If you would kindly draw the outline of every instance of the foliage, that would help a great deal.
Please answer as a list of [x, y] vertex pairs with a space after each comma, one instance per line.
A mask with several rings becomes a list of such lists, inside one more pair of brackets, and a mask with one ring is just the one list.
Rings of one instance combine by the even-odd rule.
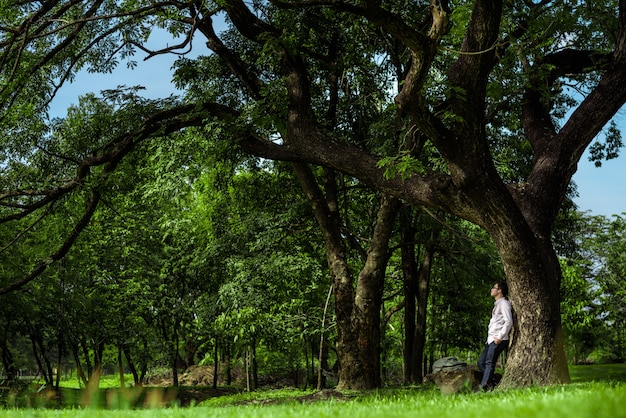
[[[610, 333], [601, 340], [607, 344], [599, 352], [604, 352], [602, 361], [612, 361], [625, 358], [624, 350], [625, 344], [623, 332], [625, 326], [624, 317], [626, 286], [623, 273], [626, 267], [624, 263], [624, 239], [626, 227], [623, 216], [615, 215], [612, 219], [608, 219], [603, 216], [589, 216], [580, 237], [581, 256], [584, 260], [585, 276], [593, 290], [593, 312], [595, 316]], [[596, 326], [596, 331], [600, 328]]]
[[607, 330], [601, 319], [601, 315], [598, 304], [594, 301], [593, 282], [583, 272], [586, 266], [577, 266], [572, 263], [568, 264], [565, 260], [562, 260], [563, 277], [561, 294], [562, 294], [561, 304], [564, 333], [567, 340], [566, 349], [569, 361], [575, 364], [586, 360], [594, 349], [606, 336]]
[[[174, 3], [106, 0], [90, 2], [3, 2], [0, 32], [0, 182], [0, 233], [7, 262], [0, 277], [3, 292], [23, 288], [40, 277], [18, 303], [33, 338], [45, 336], [41, 359], [81, 348], [83, 361], [100, 362], [107, 346], [160, 346], [148, 354], [175, 365], [182, 349], [190, 356], [223, 338], [233, 343], [233, 356], [285, 334], [290, 345], [315, 338], [328, 278], [320, 236], [282, 164], [267, 163], [268, 159], [311, 164], [342, 172], [342, 237], [352, 241], [347, 260], [357, 272], [367, 251], [377, 193], [384, 192], [417, 207], [426, 206], [485, 227], [494, 240], [483, 249], [458, 244], [448, 235], [435, 267], [430, 312], [433, 338], [461, 350], [472, 345], [479, 328], [478, 319], [464, 315], [477, 301], [483, 278], [502, 277], [502, 266], [493, 262], [494, 243], [518, 292], [512, 296], [528, 328], [518, 329], [520, 353], [544, 343], [550, 359], [562, 360], [552, 339], [558, 329], [560, 272], [549, 236], [579, 158], [625, 101], [617, 87], [623, 83], [625, 21], [622, 1], [590, 6], [585, 2], [431, 2], [431, 6], [392, 0], [364, 5], [340, 1], [331, 4], [233, 1]], [[172, 74], [185, 97], [143, 100], [136, 89], [119, 89], [83, 97], [61, 121], [45, 117], [54, 95], [81, 70], [109, 72], [125, 60], [131, 68], [137, 50], [153, 55], [187, 51], [200, 36], [211, 52], [205, 56], [180, 58]], [[604, 322], [623, 331], [623, 267], [617, 262], [619, 243], [604, 241], [616, 249], [596, 276]], [[590, 308], [582, 270], [576, 264], [563, 279], [568, 327], [573, 336], [592, 325], [594, 316], [572, 312], [575, 306]], [[549, 383], [559, 373], [512, 351], [516, 384]], [[622, 142], [615, 125], [609, 125], [603, 144], [592, 146], [592, 159], [615, 158]], [[152, 52], [146, 40], [155, 29], [164, 29], [181, 43]], [[38, 308], [27, 307], [39, 299], [60, 310], [61, 322], [50, 324]], [[5, 311], [5, 331], [19, 332], [18, 323]], [[458, 268], [454, 253], [470, 266], [483, 265], [483, 272]], [[272, 327], [272, 317], [281, 320], [282, 327]], [[389, 272], [399, 271], [397, 256]], [[454, 228], [474, 233], [469, 225]], [[564, 363], [557, 365], [566, 380]]]

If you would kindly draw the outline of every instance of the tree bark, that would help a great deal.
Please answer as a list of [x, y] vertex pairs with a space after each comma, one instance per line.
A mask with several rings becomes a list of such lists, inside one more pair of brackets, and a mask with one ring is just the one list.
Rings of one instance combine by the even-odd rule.
[[340, 370], [337, 390], [350, 389], [367, 389], [379, 387], [381, 383], [380, 368], [380, 319], [385, 268], [388, 260], [388, 245], [398, 207], [398, 200], [391, 198], [382, 197], [372, 241], [365, 265], [359, 275], [357, 283], [354, 301], [343, 299], [336, 297], [336, 306], [341, 304], [348, 305], [353, 304], [353, 309], [349, 318], [345, 318], [343, 325], [348, 325], [343, 334], [344, 338], [338, 346], [338, 355], [340, 359]]
[[[504, 12], [513, 8], [501, 0], [476, 0], [459, 53], [446, 52], [446, 58], [455, 60], [441, 85], [443, 94], [430, 94], [428, 75], [438, 53], [446, 50], [436, 44], [446, 31], [448, 2], [432, 2], [432, 27], [426, 32], [374, 2], [332, 2], [332, 7], [367, 18], [408, 55], [402, 87], [395, 100], [400, 115], [430, 141], [447, 165], [439, 172], [417, 172], [406, 178], [387, 178], [378, 163], [381, 157], [363, 145], [342, 141], [343, 135], [331, 136], [333, 122], [321, 127], [318, 121], [320, 97], [311, 98], [311, 91], [319, 76], [308, 63], [315, 59], [309, 48], [283, 47], [282, 30], [256, 16], [242, 0], [225, 2], [223, 8], [243, 36], [277, 52], [288, 93], [287, 116], [283, 105], [277, 105], [278, 112], [265, 115], [283, 129], [283, 145], [272, 134], [266, 139], [235, 125], [237, 145], [259, 157], [296, 162], [295, 167], [304, 167], [305, 161], [354, 175], [369, 186], [415, 205], [427, 205], [461, 217], [486, 229], [498, 247], [509, 283], [516, 322], [504, 384], [514, 386], [568, 382], [559, 312], [560, 267], [548, 237], [560, 204], [584, 150], [626, 101], [626, 64], [626, 1], [619, 0], [619, 24], [609, 65], [598, 68], [599, 80], [559, 130], [553, 124], [554, 113], [530, 94], [523, 99], [521, 120], [525, 137], [517, 139], [532, 146], [532, 162], [518, 185], [505, 186], [494, 165], [487, 133], [487, 85], [492, 80], [493, 70], [512, 39], [525, 40], [507, 26], [518, 17], [506, 16], [507, 31], [500, 30]], [[381, 248], [372, 247], [372, 264], [362, 271], [355, 291], [353, 275], [349, 268], [335, 207], [336, 199], [325, 200], [304, 175], [299, 178], [310, 199], [325, 239], [328, 263], [335, 292], [338, 335], [337, 348], [341, 360], [340, 387], [377, 385], [372, 356], [362, 350], [376, 351], [375, 335], [367, 333], [379, 296]], [[119, 139], [113, 152], [83, 160], [76, 178], [40, 202], [49, 203], [84, 183], [89, 168], [108, 161], [104, 172], [112, 170], [135, 145], [136, 137], [147, 138], [157, 131], [161, 134], [204, 123], [212, 116], [229, 122], [241, 112], [216, 103], [192, 104], [153, 115], [142, 130]], [[211, 18], [194, 19], [193, 23], [207, 36], [208, 44], [242, 84], [246, 101], [265, 99], [264, 85], [253, 64], [245, 63], [212, 32]], [[0, 290], [0, 294], [22, 287], [67, 252], [95, 209], [98, 198], [94, 195], [91, 208], [61, 248], [18, 282]], [[550, 76], [571, 68], [556, 61], [556, 54], [545, 62], [556, 68]], [[521, 80], [521, 84], [550, 87], [551, 81], [531, 78]], [[206, 114], [167, 122], [171, 116], [206, 110]], [[548, 2], [525, 2], [528, 9], [552, 7]], [[542, 73], [542, 68], [528, 68], [517, 76]], [[531, 50], [528, 56], [537, 62], [542, 62], [539, 50]], [[331, 66], [335, 52], [325, 55], [324, 66]], [[518, 28], [532, 40], [537, 34], [527, 33], [529, 24]], [[331, 82], [332, 101], [336, 101], [337, 82]], [[442, 97], [434, 104], [424, 93]], [[368, 377], [359, 376], [357, 368], [362, 366]], [[550, 95], [549, 87], [534, 90]], [[89, 356], [85, 353], [86, 368], [90, 371]], [[333, 114], [337, 106], [330, 103]]]
[[127, 362], [127, 364], [133, 376], [135, 386], [140, 388], [143, 384], [142, 379], [139, 374], [136, 367], [131, 355], [129, 347], [125, 344], [123, 344], [122, 349]]
[[563, 335], [560, 318], [560, 296], [559, 292], [561, 273], [559, 263], [551, 244], [544, 242], [537, 242], [532, 238], [516, 240], [500, 240], [497, 244], [502, 258], [510, 289], [510, 298], [514, 312], [514, 326], [505, 374], [501, 386], [508, 387], [565, 383], [570, 381], [565, 352]]
[[416, 366], [414, 362], [416, 357], [414, 353], [416, 334], [416, 309], [418, 273], [415, 250], [415, 238], [416, 230], [413, 225], [413, 208], [409, 207], [402, 208], [400, 217], [402, 226], [401, 237], [401, 254], [404, 290], [404, 329], [403, 379], [405, 384], [419, 383], [417, 376], [415, 374]]
[[429, 292], [432, 264], [435, 254], [437, 238], [438, 237], [440, 228], [435, 227], [431, 233], [430, 239], [424, 246], [424, 253], [419, 271], [417, 287], [417, 314], [414, 341], [414, 358], [412, 362], [414, 369], [413, 373], [416, 383], [422, 383], [424, 375], [424, 371], [422, 366], [426, 341], [427, 307], [429, 296]]
[[388, 244], [399, 205], [397, 199], [382, 197], [369, 251], [364, 266], [359, 275], [355, 288], [344, 247], [333, 173], [327, 170], [326, 185], [327, 196], [324, 196], [311, 171], [305, 164], [294, 164], [294, 169], [313, 208], [316, 218], [325, 238], [326, 254], [334, 290], [337, 333], [336, 347], [338, 359], [340, 363], [338, 389], [368, 389], [380, 386], [380, 314], [385, 270], [388, 259]]
[[[41, 358], [40, 357], [33, 335], [31, 333], [31, 344], [33, 352], [39, 371], [42, 375], [44, 377], [44, 381], [47, 385], [52, 383], [51, 379], [48, 375]], [[3, 364], [4, 362], [4, 352], [3, 354]], [[6, 377], [10, 377], [8, 373]], [[5, 365], [5, 369], [6, 371], [6, 367]], [[58, 385], [57, 388], [58, 390]]]
[[81, 383], [86, 387], [88, 380], [81, 363], [79, 349], [78, 344], [74, 342], [70, 341], [71, 349], [77, 369], [77, 375]]
[[218, 353], [219, 353], [218, 349], [219, 345], [219, 338], [215, 336], [215, 344], [213, 356], [214, 363], [213, 374], [213, 378], [212, 385], [213, 389], [217, 389], [218, 380], [219, 364], [219, 358]]
[[13, 357], [9, 349], [5, 339], [0, 340], [0, 350], [2, 354], [2, 361], [5, 372], [7, 376], [8, 380], [14, 380], [17, 378], [18, 372], [15, 366], [13, 361]]
[[121, 345], [118, 345], [118, 370], [120, 378], [120, 386], [123, 390], [125, 387], [125, 378], [124, 374], [123, 357], [122, 349]]

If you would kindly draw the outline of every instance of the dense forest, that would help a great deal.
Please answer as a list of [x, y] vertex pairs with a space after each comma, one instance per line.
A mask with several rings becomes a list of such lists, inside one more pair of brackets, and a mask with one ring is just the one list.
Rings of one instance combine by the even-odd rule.
[[[286, 165], [246, 159], [237, 162], [213, 161], [211, 170], [199, 169], [160, 149], [168, 144], [157, 144], [135, 153], [134, 169], [111, 179], [110, 188], [125, 192], [106, 200], [66, 256], [25, 289], [1, 296], [0, 313], [3, 376], [38, 375], [50, 385], [58, 384], [57, 377], [79, 379], [84, 386], [104, 373], [133, 373], [135, 385], [148, 383], [150, 378], [168, 376], [175, 385], [179, 375], [193, 365], [204, 365], [215, 377], [214, 384], [251, 385], [285, 384], [305, 387], [317, 387], [320, 369], [322, 386], [336, 385], [336, 333], [333, 300], [328, 298], [331, 284], [321, 235], [307, 201]], [[449, 355], [474, 362], [484, 340], [492, 300], [487, 296], [491, 283], [504, 277], [496, 251], [487, 234], [469, 223], [426, 210], [416, 211], [405, 205], [392, 228], [380, 318], [382, 379], [384, 384], [419, 383], [433, 360]], [[564, 273], [562, 310], [569, 361], [576, 363], [622, 361], [624, 357], [624, 250], [625, 218], [591, 217], [573, 210], [563, 213], [564, 222], [556, 234]], [[343, 229], [352, 264], [357, 270], [364, 263], [377, 207], [376, 193], [343, 176], [338, 203], [346, 221]], [[59, 229], [70, 220], [75, 202], [68, 200], [31, 228], [37, 230], [36, 238], [50, 243], [59, 239]], [[20, 271], [25, 260], [42, 258], [29, 238], [4, 250], [3, 272]], [[418, 269], [415, 282], [407, 281], [406, 268]], [[419, 345], [422, 356], [414, 356]]]
[[[613, 118], [626, 100], [626, 0], [614, 0], [600, 4], [569, 0], [513, 1], [296, 0], [52, 1], [7, 1], [0, 3], [0, 273], [1, 349], [5, 376], [14, 377], [21, 368], [35, 369], [52, 385], [70, 368], [85, 385], [96, 382], [105, 365], [131, 371], [137, 385], [155, 368], [169, 368], [176, 386], [178, 372], [197, 362], [222, 367], [226, 380], [243, 361], [247, 386], [258, 386], [260, 377], [293, 375], [298, 384], [335, 384], [338, 389], [372, 389], [389, 382], [419, 383], [432, 360], [448, 353], [470, 359], [483, 340], [491, 302], [486, 292], [495, 281], [506, 278], [515, 315], [514, 332], [502, 388], [570, 382], [567, 362], [622, 359], [624, 282], [621, 276], [622, 218], [605, 219], [577, 213], [570, 200], [576, 189], [571, 180], [586, 149], [596, 163], [617, 157], [623, 141]], [[80, 72], [107, 73], [120, 64], [133, 67], [138, 54], [145, 58], [174, 53], [180, 58], [161, 75], [175, 83], [180, 95], [146, 100], [139, 85], [86, 94], [60, 118], [50, 116], [50, 103]], [[147, 42], [155, 31], [168, 34], [161, 46]]]

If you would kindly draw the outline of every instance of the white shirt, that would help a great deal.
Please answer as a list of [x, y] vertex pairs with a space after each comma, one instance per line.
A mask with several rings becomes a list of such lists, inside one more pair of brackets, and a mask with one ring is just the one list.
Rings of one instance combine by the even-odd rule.
[[513, 323], [512, 312], [512, 308], [510, 303], [506, 298], [502, 297], [494, 302], [494, 306], [491, 319], [489, 323], [488, 332], [487, 344], [493, 343], [496, 338], [500, 340], [508, 340]]

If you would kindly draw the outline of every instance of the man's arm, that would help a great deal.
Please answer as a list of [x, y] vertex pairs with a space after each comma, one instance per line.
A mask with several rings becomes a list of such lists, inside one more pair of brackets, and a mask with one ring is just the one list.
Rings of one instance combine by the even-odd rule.
[[502, 340], [503, 338], [509, 334], [512, 328], [513, 323], [512, 308], [510, 303], [507, 299], [500, 304], [501, 313], [504, 321], [504, 325], [500, 331], [498, 336], [494, 340], [498, 345]]

